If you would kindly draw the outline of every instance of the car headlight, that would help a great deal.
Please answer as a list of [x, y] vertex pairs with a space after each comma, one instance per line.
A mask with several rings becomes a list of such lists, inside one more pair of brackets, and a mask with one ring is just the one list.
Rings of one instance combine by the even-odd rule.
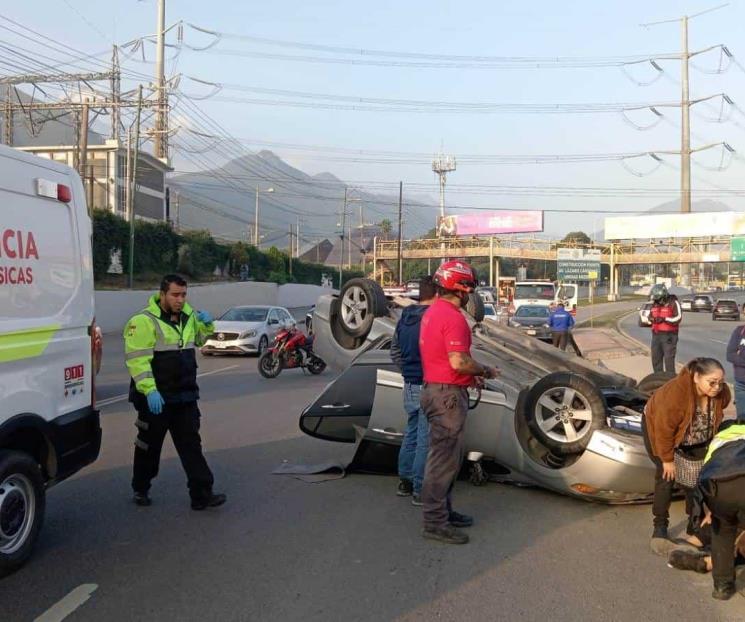
[[550, 328], [550, 324], [548, 323], [544, 323], [542, 326], [545, 328]]
[[247, 330], [249, 331], [245, 331], [239, 335], [239, 339], [251, 338], [256, 336], [256, 330]]

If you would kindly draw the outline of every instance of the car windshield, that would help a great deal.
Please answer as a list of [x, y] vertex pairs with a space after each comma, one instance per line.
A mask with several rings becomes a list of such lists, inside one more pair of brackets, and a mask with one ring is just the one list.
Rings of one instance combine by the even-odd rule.
[[250, 322], [261, 322], [265, 321], [268, 312], [268, 308], [231, 308], [218, 319], [225, 321]]
[[710, 298], [709, 296], [698, 296], [694, 299], [697, 301], [709, 302]]
[[731, 307], [736, 307], [737, 303], [733, 300], [719, 300], [717, 303], [718, 306]]
[[517, 299], [522, 299], [531, 298], [543, 300], [554, 300], [555, 290], [553, 284], [520, 284], [516, 286], [515, 297]]
[[522, 306], [515, 312], [515, 317], [528, 318], [549, 318], [549, 310], [547, 307], [539, 306]]

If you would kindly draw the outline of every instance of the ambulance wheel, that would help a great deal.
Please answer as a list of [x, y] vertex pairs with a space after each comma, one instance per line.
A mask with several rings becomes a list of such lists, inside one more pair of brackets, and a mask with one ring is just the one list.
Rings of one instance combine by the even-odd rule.
[[6, 576], [20, 568], [31, 555], [43, 522], [45, 507], [45, 491], [43, 479], [39, 466], [33, 458], [25, 453], [9, 450], [0, 450], [0, 577]]

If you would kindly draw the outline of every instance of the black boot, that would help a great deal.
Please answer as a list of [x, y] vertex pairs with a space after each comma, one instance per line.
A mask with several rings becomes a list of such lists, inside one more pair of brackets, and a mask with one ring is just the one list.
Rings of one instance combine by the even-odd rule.
[[714, 582], [714, 588], [712, 594], [712, 598], [719, 600], [728, 600], [734, 595], [735, 591], [735, 586], [734, 582], [728, 582], [720, 583]]
[[217, 507], [222, 505], [226, 502], [227, 498], [225, 494], [217, 493], [210, 493], [209, 495], [199, 498], [193, 498], [191, 502], [191, 509], [199, 511], [212, 507]]
[[669, 539], [668, 534], [668, 529], [667, 525], [655, 525], [653, 529], [652, 539], [656, 538]]

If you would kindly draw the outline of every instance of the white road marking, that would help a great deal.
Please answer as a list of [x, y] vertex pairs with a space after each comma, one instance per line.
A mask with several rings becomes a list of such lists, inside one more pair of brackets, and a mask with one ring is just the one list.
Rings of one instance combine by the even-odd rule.
[[49, 609], [34, 620], [34, 622], [60, 622], [66, 618], [86, 602], [89, 600], [93, 592], [98, 588], [98, 584], [82, 584], [73, 590]]
[[726, 345], [728, 345], [728, 342], [718, 340], [714, 339], [710, 339], [710, 341], [721, 344]]
[[[100, 408], [128, 399], [129, 394], [125, 393], [120, 395], [105, 399], [97, 402], [97, 406]], [[207, 376], [212, 375], [239, 367], [238, 365], [232, 365], [226, 367], [197, 374], [197, 378], [199, 378]]]

